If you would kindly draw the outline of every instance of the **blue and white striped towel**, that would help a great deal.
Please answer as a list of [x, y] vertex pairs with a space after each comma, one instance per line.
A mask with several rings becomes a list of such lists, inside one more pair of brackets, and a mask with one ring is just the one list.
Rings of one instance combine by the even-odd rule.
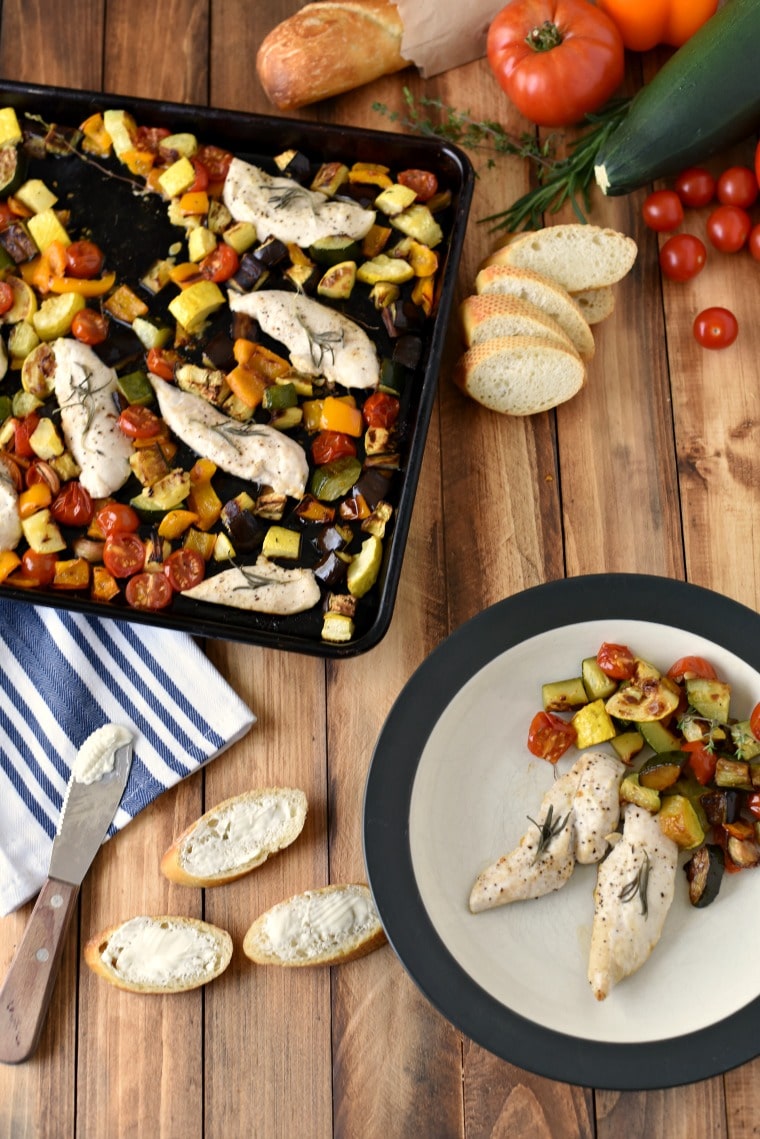
[[0, 916], [8, 913], [35, 895], [46, 878], [51, 847], [73, 760], [84, 739], [106, 722], [123, 724], [134, 732], [134, 758], [127, 788], [109, 834], [119, 830], [154, 799], [243, 736], [255, 721], [255, 716], [203, 654], [193, 639], [182, 633], [6, 601], [0, 603]]

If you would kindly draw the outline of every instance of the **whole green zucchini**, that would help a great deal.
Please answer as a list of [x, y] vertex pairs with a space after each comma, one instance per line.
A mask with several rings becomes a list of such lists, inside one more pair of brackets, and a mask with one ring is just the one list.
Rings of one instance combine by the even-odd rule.
[[666, 63], [633, 100], [623, 122], [613, 130], [597, 155], [595, 167], [596, 182], [607, 195], [623, 195], [662, 177], [675, 174], [749, 135], [760, 123], [760, 0], [728, 0]]

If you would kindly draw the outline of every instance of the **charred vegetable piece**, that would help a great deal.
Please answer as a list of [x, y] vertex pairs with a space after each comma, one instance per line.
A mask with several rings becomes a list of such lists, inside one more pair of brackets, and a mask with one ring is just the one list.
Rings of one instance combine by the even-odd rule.
[[718, 787], [750, 790], [752, 786], [750, 775], [750, 767], [747, 762], [727, 759], [720, 756], [717, 760], [714, 781]]
[[689, 703], [699, 714], [709, 721], [717, 721], [724, 724], [729, 720], [731, 691], [730, 685], [718, 680], [696, 677], [687, 679], [685, 683], [686, 694]]
[[676, 794], [666, 797], [659, 812], [657, 818], [663, 834], [670, 838], [682, 849], [693, 849], [698, 847], [704, 842], [705, 836], [694, 807], [686, 796]]
[[717, 844], [703, 844], [683, 867], [689, 883], [689, 898], [692, 905], [698, 908], [703, 908], [715, 900], [719, 892], [725, 868], [725, 860], [723, 850]]
[[317, 498], [323, 501], [333, 501], [346, 495], [357, 480], [361, 473], [361, 464], [359, 460], [351, 456], [345, 456], [319, 467], [313, 473], [309, 487], [310, 492]]
[[728, 789], [709, 791], [702, 796], [701, 801], [708, 825], [717, 827], [728, 823], [734, 822], [739, 816], [741, 805], [741, 795], [739, 791]]
[[661, 802], [659, 793], [655, 789], [641, 786], [638, 773], [631, 772], [622, 780], [620, 788], [620, 796], [621, 802], [630, 802], [648, 811], [652, 814], [656, 814], [660, 808]]
[[623, 763], [630, 764], [633, 758], [643, 749], [644, 743], [643, 737], [638, 731], [632, 730], [618, 735], [611, 740], [612, 746], [616, 753]]
[[653, 756], [644, 763], [639, 772], [639, 778], [642, 786], [661, 791], [673, 786], [679, 778], [688, 757], [687, 753], [679, 750], [660, 753]]
[[562, 712], [583, 706], [588, 703], [588, 698], [581, 676], [566, 680], [551, 682], [542, 685], [542, 693], [544, 711]]
[[657, 668], [638, 658], [635, 663], [634, 675], [629, 683], [623, 684], [605, 705], [609, 714], [624, 720], [631, 720], [638, 723], [662, 720], [677, 709], [680, 698], [680, 691], [675, 683], [660, 675]]

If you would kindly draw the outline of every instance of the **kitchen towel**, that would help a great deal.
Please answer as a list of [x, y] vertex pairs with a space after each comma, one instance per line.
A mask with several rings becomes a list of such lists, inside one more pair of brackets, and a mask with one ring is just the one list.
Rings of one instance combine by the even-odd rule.
[[134, 733], [134, 755], [129, 781], [109, 834], [117, 832], [159, 795], [244, 736], [256, 718], [188, 635], [178, 632], [8, 601], [0, 602], [0, 916], [7, 914], [35, 895], [47, 876], [50, 853], [73, 760], [84, 739], [106, 722], [122, 724]]

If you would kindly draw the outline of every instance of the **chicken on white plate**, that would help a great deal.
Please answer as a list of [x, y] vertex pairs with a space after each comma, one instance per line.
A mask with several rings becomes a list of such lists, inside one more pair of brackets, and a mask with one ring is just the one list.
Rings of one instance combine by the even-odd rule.
[[561, 888], [569, 880], [577, 862], [591, 864], [603, 858], [609, 846], [608, 837], [617, 827], [620, 815], [619, 788], [625, 768], [621, 762], [608, 754], [592, 752], [581, 756], [565, 774], [557, 778], [543, 799], [537, 815], [515, 849], [500, 858], [479, 875], [470, 894], [470, 910], [475, 913], [512, 902], [538, 898]]
[[277, 493], [299, 498], [303, 496], [308, 475], [308, 460], [302, 447], [294, 440], [277, 429], [254, 421], [242, 422], [228, 416], [201, 396], [182, 390], [174, 384], [151, 374], [150, 378], [157, 396], [161, 415], [174, 434], [195, 452], [211, 460], [222, 470], [246, 480], [271, 487]]
[[133, 452], [132, 442], [119, 428], [114, 394], [117, 390], [116, 373], [102, 362], [92, 348], [73, 338], [60, 338], [53, 342], [52, 348], [55, 361], [54, 376], [54, 390], [61, 412], [61, 426], [67, 446], [80, 468], [79, 481], [93, 498], [103, 498], [118, 491], [127, 481], [131, 473], [129, 460]]
[[235, 220], [253, 222], [259, 240], [263, 242], [271, 237], [306, 247], [325, 237], [342, 236], [354, 240], [364, 238], [375, 220], [375, 211], [364, 209], [356, 203], [332, 198], [318, 191], [312, 191], [286, 176], [272, 176], [254, 165], [233, 157], [225, 181], [222, 200]]
[[595, 905], [589, 959], [588, 977], [596, 1000], [604, 1000], [615, 985], [639, 969], [646, 961], [660, 938], [673, 900], [678, 859], [678, 846], [664, 835], [656, 818], [649, 811], [628, 803], [623, 810], [624, 830], [598, 869], [594, 900]]
[[292, 364], [298, 371], [310, 376], [322, 376], [349, 389], [377, 388], [381, 369], [374, 345], [362, 328], [342, 314], [310, 298], [280, 290], [261, 290], [253, 293], [229, 296], [232, 312], [241, 312], [255, 318], [265, 333], [286, 346]]
[[305, 568], [286, 569], [261, 555], [253, 566], [233, 567], [207, 578], [191, 589], [184, 591], [183, 596], [197, 600], [270, 614], [296, 614], [312, 608], [320, 599], [320, 589], [313, 572]]
[[22, 533], [18, 502], [18, 489], [14, 472], [9, 462], [0, 454], [0, 552], [9, 551], [15, 549], [21, 539]]

